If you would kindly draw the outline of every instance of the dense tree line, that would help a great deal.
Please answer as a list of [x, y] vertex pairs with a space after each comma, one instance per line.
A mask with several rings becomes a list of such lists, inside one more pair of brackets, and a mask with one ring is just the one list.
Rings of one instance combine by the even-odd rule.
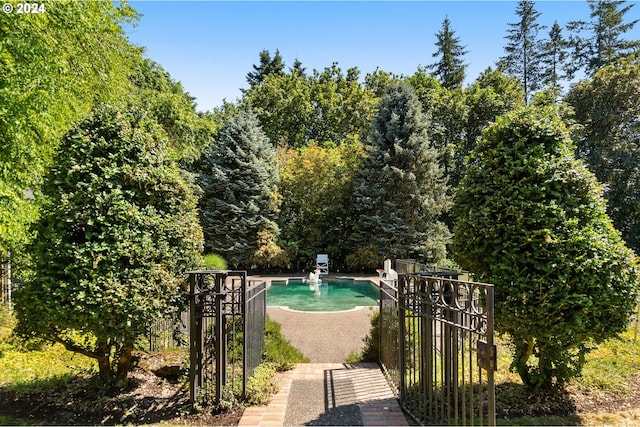
[[[629, 308], [621, 300], [634, 300], [637, 275], [634, 258], [608, 223], [607, 213], [629, 248], [640, 250], [637, 188], [638, 138], [639, 41], [624, 39], [635, 24], [624, 19], [631, 6], [622, 1], [588, 1], [592, 20], [553, 25], [545, 37], [533, 1], [521, 0], [515, 11], [519, 21], [509, 25], [504, 57], [466, 86], [465, 48], [447, 17], [435, 37], [434, 62], [404, 77], [379, 69], [364, 76], [356, 66], [344, 71], [336, 62], [321, 70], [307, 70], [298, 59], [288, 69], [280, 51], [261, 50], [240, 99], [203, 114], [196, 111], [194, 101], [170, 75], [127, 41], [122, 26], [137, 20], [136, 12], [126, 4], [63, 1], [48, 4], [47, 14], [14, 17], [0, 14], [3, 41], [0, 57], [0, 166], [0, 256], [17, 260], [28, 285], [15, 295], [21, 335], [53, 340], [100, 360], [101, 374], [123, 384], [134, 337], [153, 318], [172, 311], [179, 302], [184, 271], [197, 265], [203, 252], [217, 252], [235, 268], [302, 271], [313, 267], [316, 253], [329, 253], [332, 270], [372, 271], [387, 258], [413, 258], [432, 263], [457, 261], [487, 280], [506, 287], [510, 276], [522, 277], [505, 300], [529, 308], [531, 286], [556, 294], [560, 282], [575, 295], [599, 291], [596, 282], [574, 283], [564, 273], [549, 281], [549, 269], [590, 275], [618, 289], [600, 299], [613, 309], [608, 322], [599, 317], [569, 319], [603, 331], [597, 336], [575, 328], [579, 351], [569, 354], [532, 327], [523, 331], [512, 325], [527, 323], [499, 306], [497, 323], [513, 337], [518, 359], [526, 363], [532, 353], [549, 355], [535, 371], [517, 363], [514, 367], [531, 386], [549, 387], [550, 375], [569, 374], [583, 353], [584, 339], [603, 339], [622, 328]], [[494, 260], [506, 240], [523, 244], [504, 253], [523, 263]], [[564, 264], [571, 258], [611, 259], [617, 270], [602, 264]], [[526, 190], [508, 187], [516, 178], [532, 181]], [[469, 211], [470, 201], [493, 200], [497, 203]], [[592, 302], [577, 297], [563, 315]], [[561, 96], [566, 85], [580, 71], [585, 77]], [[603, 185], [602, 189], [582, 165], [582, 160]], [[486, 224], [504, 222], [504, 229]], [[566, 139], [570, 131], [576, 150]], [[483, 238], [470, 249], [464, 245]]]
[[14, 271], [26, 284], [14, 292], [18, 334], [29, 339], [59, 342], [69, 349], [96, 359], [102, 379], [124, 387], [136, 338], [146, 330], [150, 321], [177, 311], [184, 298], [184, 271], [197, 266], [203, 240], [196, 208], [196, 185], [187, 169], [212, 142], [218, 123], [211, 117], [196, 113], [194, 101], [158, 64], [143, 58], [141, 49], [129, 43], [122, 25], [137, 22], [136, 12], [125, 3], [60, 1], [46, 3], [46, 13], [27, 15], [1, 14], [2, 49], [0, 55], [0, 166], [0, 258], [4, 261], [10, 253]]

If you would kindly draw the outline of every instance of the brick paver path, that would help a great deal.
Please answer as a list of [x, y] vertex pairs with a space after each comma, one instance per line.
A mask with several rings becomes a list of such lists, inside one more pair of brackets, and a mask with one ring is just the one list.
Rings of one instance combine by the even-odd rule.
[[[391, 426], [408, 426], [407, 421], [391, 389], [378, 365], [373, 363], [348, 364], [338, 363], [311, 363], [307, 364], [298, 364], [293, 370], [279, 374], [280, 391], [275, 395], [267, 406], [250, 407], [245, 410], [239, 426], [279, 426], [296, 424], [296, 420], [301, 420], [300, 414], [293, 413], [309, 406], [309, 395], [296, 395], [292, 390], [302, 390], [310, 384], [323, 389], [324, 398], [322, 402], [318, 402], [320, 413], [302, 414], [308, 417], [306, 423], [322, 425], [324, 420], [331, 425], [338, 425], [341, 420], [347, 421], [359, 420], [359, 425], [370, 426], [380, 425]], [[295, 383], [302, 387], [291, 387]]]

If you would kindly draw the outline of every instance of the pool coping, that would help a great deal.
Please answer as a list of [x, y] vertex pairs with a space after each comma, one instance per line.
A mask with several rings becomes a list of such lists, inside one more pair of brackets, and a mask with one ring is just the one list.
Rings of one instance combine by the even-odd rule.
[[378, 305], [366, 306], [355, 306], [354, 308], [346, 310], [321, 311], [312, 311], [298, 310], [292, 309], [287, 306], [266, 305], [268, 307], [273, 308], [280, 309], [284, 311], [296, 313], [324, 314], [343, 313], [353, 312], [358, 310], [365, 309], [378, 308], [379, 304], [379, 299], [378, 301]]

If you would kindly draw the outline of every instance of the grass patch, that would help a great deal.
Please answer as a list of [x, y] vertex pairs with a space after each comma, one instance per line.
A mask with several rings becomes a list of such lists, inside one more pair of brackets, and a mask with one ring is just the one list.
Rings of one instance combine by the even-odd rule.
[[616, 339], [610, 339], [587, 355], [587, 362], [583, 370], [582, 377], [572, 384], [585, 390], [594, 392], [603, 391], [622, 396], [628, 394], [632, 377], [640, 373], [640, 341], [634, 340], [634, 332], [631, 329]]
[[7, 308], [3, 306], [0, 309], [0, 387], [20, 394], [35, 393], [55, 388], [66, 383], [79, 374], [93, 375], [96, 371], [97, 366], [94, 360], [85, 356], [67, 351], [62, 345], [38, 345], [33, 348], [13, 338], [12, 333], [15, 322], [15, 318]]
[[498, 353], [498, 369], [496, 373], [496, 398], [498, 425], [640, 425], [640, 394], [636, 389], [640, 372], [640, 342], [634, 334], [634, 328], [630, 328], [618, 338], [607, 340], [587, 355], [581, 376], [573, 379], [564, 390], [559, 390], [547, 396], [541, 395], [530, 395], [524, 388], [518, 374], [509, 371], [511, 360], [511, 350], [506, 340], [497, 337]]
[[15, 348], [5, 349], [0, 357], [0, 387], [12, 390], [18, 393], [26, 393], [39, 392], [57, 387], [66, 383], [79, 374], [93, 375], [96, 371], [96, 364], [94, 360], [68, 351], [60, 344], [44, 345], [38, 350], [26, 351], [22, 348]]

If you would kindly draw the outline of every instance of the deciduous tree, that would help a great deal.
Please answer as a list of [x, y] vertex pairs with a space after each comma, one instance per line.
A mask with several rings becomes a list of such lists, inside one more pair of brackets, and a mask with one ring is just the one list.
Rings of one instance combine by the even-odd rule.
[[355, 138], [337, 145], [332, 143], [321, 146], [314, 142], [305, 147], [283, 151], [281, 155], [281, 181], [280, 190], [282, 202], [279, 218], [282, 240], [286, 244], [292, 259], [299, 261], [292, 265], [297, 270], [308, 268], [315, 260], [316, 253], [328, 253], [333, 266], [340, 268], [346, 256], [349, 237], [352, 226], [352, 207], [353, 181], [359, 169], [363, 153], [361, 143]]
[[176, 311], [180, 304], [184, 271], [193, 267], [202, 247], [202, 232], [197, 220], [194, 190], [169, 154], [166, 134], [154, 120], [138, 109], [125, 110], [102, 105], [77, 127], [71, 130], [63, 140], [65, 149], [58, 152], [43, 188], [45, 196], [41, 216], [35, 227], [36, 238], [30, 249], [33, 253], [35, 274], [15, 295], [15, 305], [18, 321], [17, 332], [23, 336], [62, 343], [67, 349], [96, 359], [101, 377], [119, 387], [125, 386], [135, 340], [147, 331], [151, 321]]
[[638, 116], [638, 103], [640, 99], [640, 61], [631, 59], [622, 59], [596, 72], [592, 78], [581, 82], [574, 87], [565, 99], [574, 108], [576, 121], [581, 125], [575, 132], [579, 156], [585, 160], [600, 182], [605, 184], [605, 196], [608, 201], [608, 212], [616, 227], [622, 234], [628, 245], [640, 252], [640, 120]]
[[113, 100], [126, 94], [130, 87], [128, 79], [132, 66], [140, 56], [139, 50], [128, 43], [121, 25], [136, 21], [135, 12], [126, 3], [58, 1], [45, 3], [46, 12], [37, 14], [0, 14], [1, 53], [0, 58], [0, 152], [0, 255], [10, 250], [14, 253], [29, 241], [29, 225], [37, 219], [37, 199], [42, 178], [56, 151], [61, 138], [73, 124], [88, 115], [95, 102]]
[[640, 274], [633, 252], [627, 248], [606, 214], [601, 185], [581, 161], [575, 159], [573, 145], [556, 109], [539, 107], [535, 109], [521, 109], [500, 118], [487, 129], [481, 142], [473, 152], [467, 173], [457, 190], [453, 211], [457, 218], [454, 234], [454, 252], [460, 265], [472, 271], [478, 279], [495, 284], [495, 325], [498, 332], [507, 334], [513, 346], [513, 369], [517, 371], [526, 386], [532, 389], [546, 389], [565, 383], [580, 372], [586, 354], [593, 345], [624, 331], [636, 306]]

